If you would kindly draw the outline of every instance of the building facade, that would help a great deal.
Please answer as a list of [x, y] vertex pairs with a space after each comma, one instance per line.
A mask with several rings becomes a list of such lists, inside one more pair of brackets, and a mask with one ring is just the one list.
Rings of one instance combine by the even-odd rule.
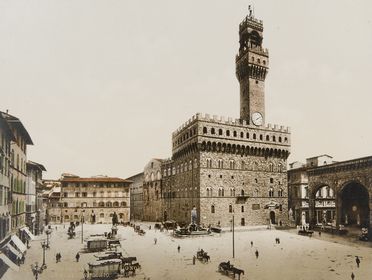
[[144, 220], [149, 221], [163, 221], [163, 202], [162, 198], [163, 196], [161, 167], [163, 160], [159, 159], [153, 159], [144, 167], [143, 197], [143, 210]]
[[133, 182], [130, 185], [130, 219], [134, 221], [143, 220], [143, 187], [144, 173], [142, 172], [137, 174], [126, 179]]
[[26, 165], [27, 171], [26, 196], [26, 224], [31, 232], [35, 234], [39, 234], [41, 229], [40, 217], [42, 216], [41, 212], [40, 201], [38, 198], [40, 193], [40, 190], [43, 189], [42, 174], [43, 171], [46, 171], [45, 167], [41, 164], [32, 161], [28, 161]]
[[0, 177], [0, 242], [10, 234], [11, 226], [11, 213], [12, 207], [11, 200], [10, 177], [10, 172], [11, 150], [10, 152], [11, 141], [15, 141], [15, 138], [6, 120], [0, 112]]
[[92, 223], [111, 223], [114, 212], [118, 215], [119, 222], [129, 222], [130, 218], [130, 195], [129, 188], [131, 181], [118, 178], [102, 176], [87, 178], [81, 178], [77, 176], [61, 177], [61, 196], [60, 200], [61, 218], [61, 222], [75, 222], [83, 220]]
[[[309, 224], [310, 222], [309, 197], [309, 177], [308, 172], [310, 169], [327, 165], [334, 163], [333, 158], [326, 154], [306, 159], [306, 164], [296, 162], [289, 164], [290, 168], [288, 171], [288, 206], [292, 213], [294, 222], [298, 225]], [[315, 203], [315, 224], [331, 224], [335, 218], [335, 193], [333, 189], [328, 186], [322, 186], [317, 191], [315, 195], [316, 200]]]
[[265, 81], [269, 66], [269, 57], [268, 50], [262, 47], [263, 33], [263, 23], [250, 15], [245, 18], [239, 26], [239, 40], [240, 46], [236, 59], [236, 73], [240, 86], [240, 118], [236, 119], [197, 114], [172, 134], [172, 158], [163, 162], [161, 167], [163, 200], [163, 216], [181, 222], [189, 223], [191, 219], [191, 210], [196, 207], [198, 215], [198, 221], [202, 224], [219, 224], [223, 226], [231, 226], [232, 215], [240, 225], [259, 225], [271, 223], [287, 223], [288, 217], [287, 176], [286, 172], [287, 160], [290, 153], [290, 133], [289, 128], [265, 123]]
[[17, 230], [25, 226], [26, 216], [26, 191], [27, 173], [26, 169], [27, 155], [27, 145], [33, 145], [32, 140], [27, 130], [19, 119], [7, 113], [1, 112], [2, 116], [7, 122], [13, 133], [15, 140], [11, 141], [10, 152], [11, 157], [10, 166], [10, 181], [12, 201], [11, 224], [12, 231], [17, 232]]

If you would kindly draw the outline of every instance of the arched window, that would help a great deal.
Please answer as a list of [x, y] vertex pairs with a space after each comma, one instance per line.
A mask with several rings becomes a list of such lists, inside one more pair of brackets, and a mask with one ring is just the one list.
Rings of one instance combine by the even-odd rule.
[[106, 207], [112, 207], [112, 203], [110, 202], [106, 202]]
[[213, 205], [211, 205], [211, 213], [215, 213], [215, 206]]
[[260, 134], [260, 140], [263, 140], [263, 136], [264, 135]]
[[244, 212], [244, 206], [242, 204], [241, 208], [241, 212]]
[[[273, 172], [274, 171], [273, 164], [274, 163], [269, 163], [269, 172]], [[271, 182], [272, 177], [270, 180]]]
[[99, 207], [105, 207], [105, 203], [103, 202], [99, 202]]
[[274, 179], [272, 178], [270, 178], [270, 183], [273, 183], [274, 181]]
[[282, 164], [279, 164], [278, 167], [278, 172], [282, 172], [283, 171]]
[[242, 132], [240, 132], [240, 137], [243, 138], [244, 138], [244, 133]]
[[230, 196], [233, 197], [235, 196], [235, 190], [236, 189], [232, 188], [230, 190]]
[[222, 198], [224, 195], [224, 189], [222, 187]]
[[118, 203], [117, 201], [113, 203], [113, 207], [119, 207], [119, 201]]
[[230, 131], [228, 130], [226, 130], [226, 136], [230, 136]]
[[283, 190], [281, 189], [279, 189], [278, 194], [279, 197], [282, 197], [283, 195]]
[[218, 191], [218, 196], [222, 196], [222, 191], [220, 187]]
[[253, 139], [256, 139], [256, 134], [253, 134]]
[[282, 141], [282, 139], [279, 135], [278, 141], [281, 143]]
[[259, 196], [259, 191], [260, 190], [256, 189], [254, 191], [254, 196], [257, 197]]
[[211, 196], [210, 195], [210, 189], [208, 188], [206, 189], [207, 197]]
[[64, 218], [64, 220], [69, 220], [70, 216], [69, 218], [69, 215], [65, 215]]
[[237, 137], [237, 132], [235, 130], [233, 133], [234, 138], [235, 137]]
[[246, 134], [246, 138], [249, 139], [249, 133], [247, 132]]
[[269, 197], [273, 197], [274, 195], [274, 191], [272, 187], [269, 189]]
[[245, 194], [244, 190], [242, 188], [241, 192], [241, 196], [244, 196]]
[[100, 213], [100, 218], [104, 218], [104, 213]]
[[223, 135], [223, 133], [222, 129], [219, 129], [219, 135]]
[[266, 135], [266, 141], [269, 141], [269, 135]]
[[218, 159], [218, 168], [223, 168], [223, 160], [222, 159]]
[[276, 137], [274, 136], [272, 138], [274, 143], [275, 141], [276, 143]]
[[215, 134], [215, 128], [211, 128], [211, 134]]
[[246, 168], [245, 163], [243, 160], [241, 163], [241, 169], [245, 170], [244, 169]]
[[231, 203], [229, 206], [229, 213], [232, 213], [233, 212]]
[[203, 134], [207, 134], [207, 127], [203, 127]]
[[234, 160], [230, 160], [229, 165], [230, 163], [230, 169], [235, 169], [235, 161]]
[[206, 159], [207, 167], [207, 168], [211, 168], [212, 166], [212, 160], [209, 158]]

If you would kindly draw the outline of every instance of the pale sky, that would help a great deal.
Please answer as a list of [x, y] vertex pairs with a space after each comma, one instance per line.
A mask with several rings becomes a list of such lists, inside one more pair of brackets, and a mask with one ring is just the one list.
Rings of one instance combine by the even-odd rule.
[[61, 173], [68, 172], [83, 176], [103, 174], [125, 178], [140, 172], [151, 158], [166, 158], [171, 156], [171, 133], [197, 112], [239, 118], [239, 85], [235, 75], [235, 56], [239, 48], [238, 25], [248, 13], [247, 4], [254, 5], [256, 18], [264, 20], [264, 46], [270, 51], [270, 70], [266, 80], [266, 122], [290, 126], [292, 133], [292, 150], [288, 161], [303, 161], [308, 157], [326, 153], [332, 155], [336, 161], [372, 155], [372, 113], [371, 109], [372, 51], [372, 4], [370, 0], [315, 1], [301, 0], [219, 1], [213, 0], [161, 1], [126, 1], [68, 0], [22, 1], [0, 0], [0, 109], [19, 117], [29, 131], [35, 145], [29, 148], [28, 159], [44, 164], [47, 170], [44, 178], [59, 178]]

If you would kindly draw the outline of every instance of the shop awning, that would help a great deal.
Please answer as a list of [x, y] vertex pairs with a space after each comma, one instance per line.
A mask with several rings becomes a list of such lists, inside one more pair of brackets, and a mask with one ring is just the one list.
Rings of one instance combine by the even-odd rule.
[[27, 227], [23, 227], [25, 228], [21, 228], [22, 231], [26, 233], [26, 234], [30, 240], [34, 240], [35, 238], [35, 237], [30, 231]]
[[21, 253], [24, 253], [27, 249], [25, 245], [16, 235], [13, 235], [12, 234], [11, 239], [17, 248]]
[[8, 258], [4, 253], [0, 252], [0, 259], [9, 267], [13, 270], [18, 272], [19, 271], [19, 267]]
[[20, 259], [22, 258], [22, 254], [17, 250], [9, 243], [4, 246], [9, 249], [14, 255]]

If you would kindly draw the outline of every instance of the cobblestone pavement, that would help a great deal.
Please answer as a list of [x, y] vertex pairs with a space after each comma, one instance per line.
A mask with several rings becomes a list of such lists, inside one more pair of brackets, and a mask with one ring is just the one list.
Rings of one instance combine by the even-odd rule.
[[[347, 242], [342, 245], [342, 238], [334, 237], [324, 234], [320, 237], [316, 235], [311, 238], [297, 235], [290, 232], [274, 230], [236, 231], [235, 236], [235, 259], [232, 258], [232, 232], [227, 232], [206, 237], [180, 238], [173, 238], [169, 232], [161, 232], [147, 229], [149, 224], [142, 225], [146, 232], [145, 236], [140, 236], [134, 232], [133, 228], [120, 226], [118, 234], [121, 238], [122, 249], [127, 256], [136, 256], [142, 267], [135, 276], [130, 276], [129, 279], [167, 279], [171, 280], [188, 279], [230, 279], [219, 273], [217, 267], [220, 262], [230, 260], [235, 266], [244, 270], [245, 274], [240, 279], [270, 280], [275, 279], [317, 280], [324, 279], [351, 279], [350, 275], [353, 271], [356, 280], [369, 278], [372, 273], [372, 250], [369, 243], [365, 244]], [[81, 236], [81, 226], [76, 227], [77, 237], [71, 240], [67, 239], [67, 226], [58, 225], [56, 230], [54, 226], [51, 238], [51, 248], [46, 251], [46, 261], [48, 268], [39, 276], [40, 280], [49, 279], [58, 280], [83, 279], [83, 271], [87, 263], [95, 259], [92, 253], [81, 253], [80, 262], [75, 261], [75, 254], [82, 249]], [[8, 270], [3, 279], [8, 280], [17, 280], [34, 279], [30, 266], [37, 261], [41, 265], [42, 257], [41, 240], [33, 240], [27, 254], [25, 264], [21, 265], [19, 272]], [[84, 224], [84, 236], [106, 232], [110, 231], [111, 225], [90, 225]], [[203, 248], [211, 257], [211, 262], [204, 264], [198, 261], [193, 266], [192, 258], [199, 248]], [[59, 251], [62, 256], [62, 262], [56, 264], [55, 255]], [[360, 268], [356, 267], [355, 256], [359, 256], [361, 260]], [[280, 238], [280, 244], [276, 244], [275, 237]], [[256, 248], [259, 252], [259, 258], [255, 257]], [[157, 238], [157, 245], [154, 244], [154, 238]], [[179, 244], [180, 252], [176, 251]]]

